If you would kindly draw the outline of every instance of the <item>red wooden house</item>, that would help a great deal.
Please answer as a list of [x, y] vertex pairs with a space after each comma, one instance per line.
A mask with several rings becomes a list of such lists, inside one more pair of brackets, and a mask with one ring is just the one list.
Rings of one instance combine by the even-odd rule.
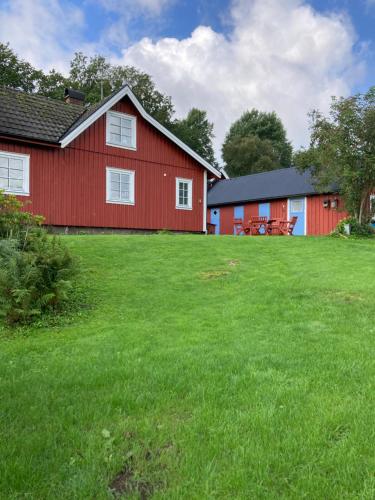
[[347, 217], [342, 200], [334, 187], [330, 192], [322, 194], [317, 191], [308, 172], [302, 174], [294, 168], [286, 168], [262, 173], [254, 174], [216, 182], [208, 192], [208, 221], [215, 225], [215, 234], [234, 234], [233, 218], [238, 218], [248, 221], [251, 216], [265, 216], [269, 218], [279, 218], [288, 220], [295, 215], [299, 218], [292, 234], [299, 235], [321, 235], [330, 233], [341, 219]]
[[87, 228], [113, 228], [151, 230], [164, 229], [179, 231], [205, 232], [206, 228], [206, 215], [207, 171], [215, 177], [221, 177], [220, 173], [147, 113], [128, 86], [124, 86], [95, 106], [87, 108], [83, 105], [83, 94], [67, 89], [65, 102], [4, 88], [0, 89], [0, 188], [31, 202], [27, 210], [44, 216], [46, 225]]

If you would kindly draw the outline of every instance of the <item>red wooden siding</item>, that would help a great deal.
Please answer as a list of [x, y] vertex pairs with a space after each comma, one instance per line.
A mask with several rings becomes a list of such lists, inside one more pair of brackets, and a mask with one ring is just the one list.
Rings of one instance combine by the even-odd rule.
[[[203, 231], [204, 189], [204, 169], [193, 159], [142, 118], [127, 98], [117, 104], [113, 109], [137, 116], [137, 150], [135, 151], [105, 145], [105, 115], [100, 118], [64, 149], [57, 149], [4, 141], [0, 141], [0, 150], [18, 153], [30, 154], [30, 211], [45, 216], [46, 224], [68, 226], [152, 229], [164, 229], [190, 231]], [[106, 166], [135, 170], [135, 206], [106, 203]], [[193, 210], [176, 210], [176, 176], [193, 180]]]
[[244, 205], [244, 216], [245, 222], [249, 221], [249, 219], [253, 216], [258, 216], [258, 203], [248, 203]]
[[221, 207], [220, 212], [220, 233], [223, 234], [233, 235], [234, 233], [233, 227], [234, 211], [234, 206], [224, 206], [226, 207]]
[[271, 203], [271, 218], [278, 218], [286, 220], [287, 218], [287, 199], [280, 199], [276, 200], [272, 200]]
[[[308, 197], [307, 202], [307, 235], [321, 235], [328, 234], [335, 228], [339, 221], [348, 216], [347, 212], [343, 211], [343, 203], [339, 196], [335, 195], [317, 195]], [[326, 208], [323, 207], [323, 201], [328, 199], [328, 200], [339, 199], [338, 209]]]

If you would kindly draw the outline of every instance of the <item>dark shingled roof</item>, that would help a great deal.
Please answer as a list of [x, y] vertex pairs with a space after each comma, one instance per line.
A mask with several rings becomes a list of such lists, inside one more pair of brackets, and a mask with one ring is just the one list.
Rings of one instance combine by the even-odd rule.
[[208, 191], [207, 202], [208, 206], [215, 206], [253, 201], [315, 194], [318, 192], [314, 186], [309, 172], [300, 173], [295, 167], [291, 167], [229, 179], [216, 182], [212, 188]]
[[29, 94], [18, 90], [0, 87], [0, 135], [14, 136], [54, 143], [58, 143], [60, 138], [64, 135], [67, 130], [71, 128], [80, 117], [88, 112], [82, 105], [70, 104], [57, 100], [34, 94]]

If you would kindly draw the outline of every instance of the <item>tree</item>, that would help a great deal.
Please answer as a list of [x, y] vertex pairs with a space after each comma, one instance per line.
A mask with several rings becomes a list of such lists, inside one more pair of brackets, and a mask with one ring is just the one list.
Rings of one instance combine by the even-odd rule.
[[213, 130], [213, 124], [207, 120], [207, 112], [196, 108], [192, 108], [185, 119], [179, 120], [175, 120], [171, 127], [171, 131], [180, 139], [213, 166], [217, 166], [212, 141], [214, 137]]
[[345, 98], [333, 98], [328, 118], [316, 110], [309, 114], [311, 134], [310, 147], [297, 153], [294, 160], [296, 165], [301, 169], [310, 169], [316, 185], [322, 192], [333, 187], [331, 185], [337, 186], [344, 200], [346, 210], [361, 224], [367, 223], [370, 217], [370, 196], [375, 186], [375, 85], [367, 93]]
[[26, 92], [34, 92], [37, 88], [39, 79], [43, 73], [35, 69], [32, 65], [25, 61], [20, 59], [7, 44], [0, 43], [0, 86], [4, 86], [16, 89], [20, 89]]
[[[225, 139], [222, 149], [223, 158], [226, 164], [226, 171], [232, 176], [242, 175], [257, 172], [283, 167], [290, 167], [292, 156], [292, 147], [286, 136], [286, 131], [279, 117], [274, 112], [270, 113], [263, 112], [253, 109], [244, 113], [239, 120], [233, 123]], [[248, 152], [246, 146], [250, 148]], [[261, 145], [264, 140], [265, 144]]]
[[156, 90], [155, 85], [150, 75], [140, 71], [131, 66], [112, 66], [103, 56], [97, 55], [90, 58], [81, 53], [76, 53], [71, 63], [69, 76], [70, 86], [85, 93], [86, 101], [92, 104], [99, 102], [102, 96], [105, 97], [117, 90], [126, 82], [127, 82], [148, 113], [165, 126], [170, 126], [174, 109], [170, 97], [163, 94]]
[[262, 140], [254, 134], [246, 137], [235, 137], [223, 146], [223, 157], [226, 164], [226, 171], [230, 177], [236, 177], [275, 169], [279, 167], [277, 155], [271, 141], [266, 139]]
[[71, 83], [68, 78], [64, 77], [61, 73], [58, 72], [53, 69], [47, 74], [41, 73], [37, 83], [37, 89], [38, 93], [51, 98], [58, 99], [62, 99], [64, 95], [64, 89], [67, 87], [71, 87]]

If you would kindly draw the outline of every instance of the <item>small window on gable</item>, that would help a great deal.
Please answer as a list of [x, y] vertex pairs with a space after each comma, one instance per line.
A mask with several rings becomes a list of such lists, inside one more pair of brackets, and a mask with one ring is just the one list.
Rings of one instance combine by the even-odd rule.
[[135, 172], [133, 171], [126, 170], [109, 167], [106, 168], [106, 199], [107, 203], [130, 204], [135, 204], [134, 189], [134, 182]]
[[14, 153], [2, 152], [0, 150], [0, 189], [5, 191], [6, 193], [18, 195], [29, 195], [29, 155], [22, 155]]
[[185, 209], [192, 210], [192, 180], [188, 179], [176, 178], [176, 208], [181, 209]]
[[111, 111], [107, 112], [106, 131], [106, 144], [109, 145], [129, 149], [136, 150], [136, 117], [122, 113]]

